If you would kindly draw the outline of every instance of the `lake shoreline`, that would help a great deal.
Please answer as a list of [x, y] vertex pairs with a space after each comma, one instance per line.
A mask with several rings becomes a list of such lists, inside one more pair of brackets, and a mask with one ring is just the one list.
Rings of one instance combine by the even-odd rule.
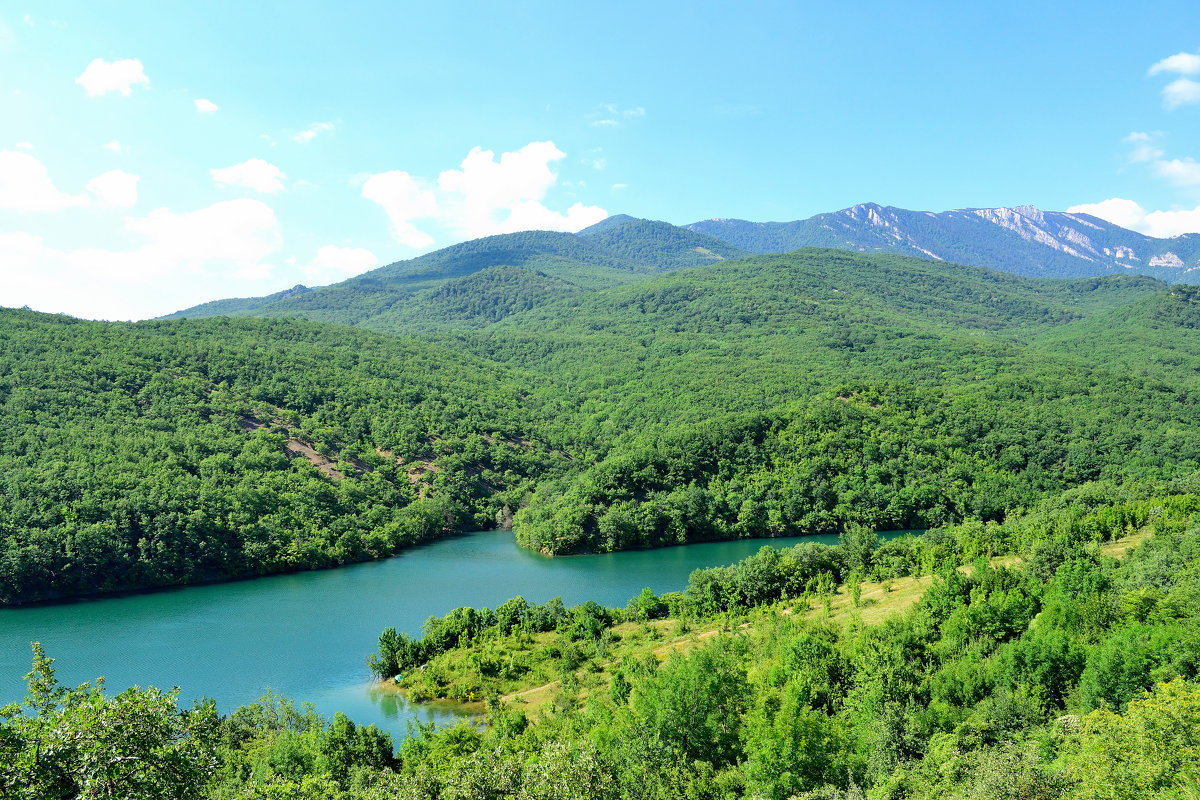
[[340, 711], [361, 724], [375, 723], [399, 737], [408, 730], [408, 721], [439, 722], [453, 718], [437, 708], [418, 707], [391, 693], [372, 692], [366, 661], [384, 627], [418, 635], [425, 620], [462, 606], [495, 607], [518, 594], [537, 604], [559, 597], [568, 606], [592, 600], [609, 607], [623, 607], [646, 586], [657, 594], [683, 589], [694, 569], [731, 564], [757, 552], [764, 544], [782, 548], [808, 542], [837, 543], [837, 536], [721, 541], [576, 558], [546, 558], [516, 546], [510, 531], [472, 531], [409, 548], [402, 557], [271, 576], [269, 580], [246, 580], [95, 597], [84, 600], [0, 609], [0, 704], [20, 701], [28, 691], [22, 678], [30, 668], [29, 641], [41, 641], [62, 685], [77, 685], [103, 675], [112, 693], [130, 686], [182, 687], [183, 697], [212, 697], [223, 714], [273, 691], [299, 703], [310, 702], [326, 717]]
[[[100, 601], [112, 598], [132, 597], [181, 591], [196, 587], [231, 584], [311, 573], [327, 572], [367, 564], [383, 562], [402, 557], [426, 547], [449, 540], [481, 533], [512, 533], [511, 529], [497, 528], [475, 531], [456, 531], [445, 536], [416, 543], [387, 556], [267, 573], [248, 573], [226, 578], [217, 577], [179, 583], [92, 591], [84, 593], [68, 594], [57, 593], [53, 596], [28, 601], [0, 604], [0, 611], [69, 605]], [[514, 543], [515, 547], [534, 556], [548, 560], [574, 559], [634, 552], [652, 552], [699, 545], [738, 542], [762, 542], [765, 546], [782, 539], [803, 539], [833, 536], [838, 534], [803, 534], [798, 536], [790, 536], [712, 539], [670, 543], [655, 547], [643, 547], [603, 552], [588, 551], [557, 554], [531, 550]], [[894, 531], [879, 531], [880, 536]], [[911, 534], [918, 531], [902, 531]]]

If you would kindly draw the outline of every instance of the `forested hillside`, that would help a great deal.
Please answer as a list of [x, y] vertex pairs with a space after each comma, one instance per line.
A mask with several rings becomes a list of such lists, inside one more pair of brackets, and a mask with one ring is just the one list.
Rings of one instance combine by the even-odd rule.
[[734, 566], [695, 571], [685, 590], [657, 597], [647, 589], [624, 609], [528, 603], [517, 597], [494, 610], [464, 608], [426, 622], [420, 639], [383, 632], [377, 668], [405, 672], [400, 684], [414, 697], [504, 696], [489, 705], [490, 730], [444, 729], [405, 742], [390, 778], [418, 798], [502, 783], [502, 792], [535, 797], [546, 775], [572, 783], [577, 798], [742, 798], [792, 800], [1139, 798], [1187, 798], [1200, 786], [1200, 759], [1193, 744], [1200, 733], [1200, 611], [1197, 579], [1200, 499], [1193, 479], [1152, 488], [1095, 483], [1047, 501], [1001, 525], [970, 522], [880, 544], [869, 530], [850, 528], [838, 546], [803, 545], [781, 551], [768, 548]]
[[176, 693], [134, 689], [112, 696], [93, 686], [61, 687], [46, 654], [35, 644], [27, 702], [0, 711], [0, 784], [20, 797], [300, 798], [304, 800], [457, 799], [612, 800], [1182, 800], [1200, 788], [1200, 581], [1200, 497], [1194, 476], [1153, 485], [1086, 484], [995, 525], [971, 521], [881, 543], [869, 529], [851, 526], [836, 546], [766, 547], [736, 565], [695, 571], [684, 589], [659, 596], [647, 589], [620, 608], [511, 599], [494, 609], [463, 607], [426, 621], [418, 637], [384, 629], [371, 664], [386, 688], [418, 701], [442, 697], [474, 702], [481, 717], [442, 727], [420, 725], [398, 744], [373, 726], [360, 727], [340, 713], [331, 720], [272, 695], [220, 718], [209, 702], [181, 708]]
[[[456, 292], [452, 284], [494, 273], [483, 281], [490, 284], [499, 268], [512, 283], [520, 273], [536, 276], [518, 279], [524, 284], [550, 278], [556, 289], [592, 290], [633, 282], [665, 271], [708, 264], [749, 254], [724, 242], [665, 223], [624, 217], [611, 218], [576, 235], [561, 232], [531, 231], [493, 236], [448, 247], [410, 260], [393, 263], [331, 286], [286, 292], [263, 298], [245, 298], [211, 302], [175, 313], [168, 318], [193, 318], [225, 314], [255, 316], [302, 316], [313, 320], [358, 325], [392, 333], [411, 333], [439, 327], [469, 327], [496, 319], [488, 297], [479, 314], [465, 313], [463, 308], [448, 308], [445, 316], [439, 315], [446, 290]], [[537, 292], [521, 296], [527, 306], [541, 300]]]
[[[2, 586], [5, 602], [315, 567], [386, 555], [414, 541], [459, 529], [511, 524], [522, 545], [552, 554], [657, 546], [696, 540], [838, 532], [854, 522], [876, 528], [926, 527], [969, 519], [996, 520], [1090, 479], [1164, 480], [1200, 465], [1200, 416], [1195, 413], [1200, 354], [1194, 290], [1128, 276], [1063, 281], [1035, 280], [919, 259], [809, 250], [675, 270], [625, 286], [591, 290], [527, 266], [489, 267], [429, 288], [375, 317], [422, 334], [406, 338], [298, 320], [213, 319], [106, 325], [11, 310], [0, 316], [3, 486]], [[631, 222], [594, 230], [612, 246]]]
[[8, 603], [89, 592], [220, 579], [325, 566], [389, 555], [399, 548], [458, 529], [495, 526], [506, 504], [515, 508], [534, 478], [562, 471], [566, 463], [541, 440], [542, 420], [556, 416], [527, 380], [441, 347], [293, 320], [214, 320], [111, 325], [18, 311], [0, 314], [0, 602]]
[[535, 231], [484, 237], [379, 268], [330, 286], [313, 289], [300, 286], [266, 297], [221, 299], [177, 312], [169, 318], [227, 315], [297, 316], [397, 333], [476, 327], [497, 318], [452, 312], [445, 320], [438, 316], [439, 301], [433, 296], [442, 285], [493, 268], [520, 268], [562, 280], [580, 292], [633, 283], [676, 269], [704, 266], [755, 254], [777, 254], [808, 247], [834, 248], [859, 253], [906, 255], [1034, 277], [1077, 278], [1117, 274], [1150, 276], [1170, 282], [1194, 282], [1193, 271], [1200, 268], [1200, 234], [1188, 234], [1170, 239], [1155, 239], [1088, 215], [1041, 211], [1033, 207], [953, 210], [937, 214], [866, 203], [808, 219], [782, 223], [711, 218], [684, 227], [617, 214], [575, 234]]

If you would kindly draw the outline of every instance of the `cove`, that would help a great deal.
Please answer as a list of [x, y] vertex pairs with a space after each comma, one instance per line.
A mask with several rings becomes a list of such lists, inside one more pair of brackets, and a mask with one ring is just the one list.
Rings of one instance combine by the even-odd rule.
[[560, 595], [567, 606], [590, 600], [620, 608], [646, 585], [658, 593], [683, 589], [693, 569], [734, 563], [768, 544], [782, 548], [802, 542], [837, 543], [836, 535], [702, 543], [661, 549], [548, 559], [517, 547], [510, 532], [492, 531], [461, 535], [417, 547], [386, 560], [319, 571], [26, 608], [0, 609], [0, 705], [23, 699], [31, 660], [30, 641], [39, 640], [54, 663], [59, 683], [73, 685], [104, 675], [109, 693], [131, 686], [181, 687], [181, 705], [197, 697], [213, 697], [224, 714], [272, 690], [297, 702], [311, 702], [327, 717], [340, 710], [360, 724], [375, 723], [400, 739], [412, 720], [441, 722], [453, 713], [448, 707], [407, 705], [403, 698], [373, 690], [365, 662], [385, 626], [418, 636], [424, 619], [463, 606], [494, 606], [517, 594], [538, 603]]

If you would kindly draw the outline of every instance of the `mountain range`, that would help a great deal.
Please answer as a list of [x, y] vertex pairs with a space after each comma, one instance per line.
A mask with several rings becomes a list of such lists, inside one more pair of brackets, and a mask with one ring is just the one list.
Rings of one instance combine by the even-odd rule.
[[1041, 211], [1035, 207], [957, 209], [935, 214], [868, 203], [799, 221], [758, 223], [732, 219], [715, 219], [694, 223], [686, 227], [756, 253], [783, 252], [807, 246], [820, 246], [864, 252], [895, 253], [989, 268], [1034, 277], [1083, 277], [1113, 273], [1142, 274], [1173, 282], [1183, 281], [1190, 272], [1200, 269], [1200, 234], [1186, 234], [1165, 240], [1149, 237], [1086, 214]]
[[1164, 239], [1150, 237], [1085, 214], [1042, 211], [1032, 206], [923, 212], [868, 203], [794, 222], [755, 222], [733, 219], [712, 219], [681, 226], [617, 214], [577, 233], [533, 231], [485, 237], [381, 267], [337, 284], [312, 289], [301, 285], [266, 297], [221, 299], [179, 311], [167, 318], [230, 316], [296, 316], [393, 333], [478, 328], [541, 304], [575, 294], [636, 282], [672, 270], [809, 247], [833, 248], [863, 253], [897, 254], [986, 268], [1032, 277], [1075, 278], [1114, 274], [1145, 275], [1169, 282], [1188, 282], [1200, 268], [1200, 233]]

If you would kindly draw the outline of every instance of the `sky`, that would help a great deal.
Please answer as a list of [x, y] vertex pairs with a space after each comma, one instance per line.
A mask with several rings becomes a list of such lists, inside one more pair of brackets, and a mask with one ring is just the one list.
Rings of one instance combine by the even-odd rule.
[[522, 229], [578, 230], [616, 212], [682, 224], [717, 217], [783, 222], [870, 201], [917, 210], [1034, 205], [1047, 210], [1082, 210], [1157, 237], [1200, 230], [1200, 3], [1122, 3], [740, 3], [384, 2], [77, 2], [0, 0], [0, 304], [97, 319], [142, 319], [219, 298], [268, 294], [297, 284], [322, 285], [464, 240]]

